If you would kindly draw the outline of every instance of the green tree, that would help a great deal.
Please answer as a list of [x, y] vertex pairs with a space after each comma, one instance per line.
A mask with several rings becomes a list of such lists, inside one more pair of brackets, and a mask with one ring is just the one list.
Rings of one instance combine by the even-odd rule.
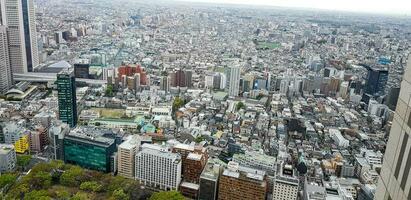
[[17, 177], [15, 174], [2, 174], [0, 177], [0, 189], [4, 187], [9, 184], [13, 184], [16, 181]]
[[185, 200], [184, 196], [177, 191], [162, 191], [164, 192], [159, 192], [155, 193], [151, 196], [149, 200]]
[[88, 200], [92, 199], [87, 195], [87, 193], [82, 192], [78, 192], [69, 200]]
[[105, 94], [107, 97], [113, 97], [114, 95], [114, 88], [112, 84], [108, 84], [106, 89]]
[[174, 97], [176, 98], [174, 99], [172, 107], [174, 113], [176, 111], [184, 105], [184, 99], [181, 98], [177, 96], [178, 97]]
[[50, 173], [48, 172], [39, 172], [35, 173], [32, 173], [29, 175], [25, 177], [25, 181], [34, 189], [38, 190], [43, 189], [47, 189], [51, 186], [52, 182], [52, 177]]
[[30, 155], [20, 155], [18, 156], [17, 157], [17, 164], [20, 168], [21, 167], [24, 171], [25, 169], [29, 164], [32, 158], [32, 156]]
[[96, 192], [100, 192], [102, 189], [102, 185], [94, 181], [87, 181], [82, 183], [81, 182], [80, 189], [82, 190]]
[[238, 104], [237, 102], [236, 109], [237, 111], [241, 109], [245, 109], [246, 107], [244, 103], [243, 102], [239, 102]]
[[34, 190], [28, 193], [24, 196], [24, 200], [51, 200], [51, 197], [48, 196], [48, 192], [45, 190]]
[[81, 184], [81, 178], [83, 177], [84, 171], [83, 169], [77, 166], [72, 166], [71, 168], [67, 170], [61, 175], [60, 179], [60, 183], [65, 186], [75, 187]]
[[130, 199], [128, 195], [125, 193], [123, 189], [118, 189], [114, 191], [111, 197], [111, 199], [116, 200], [128, 200]]

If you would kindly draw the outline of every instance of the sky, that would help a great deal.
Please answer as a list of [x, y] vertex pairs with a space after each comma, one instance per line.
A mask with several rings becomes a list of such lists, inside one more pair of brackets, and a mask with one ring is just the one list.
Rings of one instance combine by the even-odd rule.
[[218, 3], [227, 4], [243, 4], [260, 5], [264, 5], [284, 7], [307, 8], [311, 8], [331, 10], [362, 12], [380, 13], [391, 14], [411, 15], [411, 0], [185, 0], [183, 1], [200, 2]]

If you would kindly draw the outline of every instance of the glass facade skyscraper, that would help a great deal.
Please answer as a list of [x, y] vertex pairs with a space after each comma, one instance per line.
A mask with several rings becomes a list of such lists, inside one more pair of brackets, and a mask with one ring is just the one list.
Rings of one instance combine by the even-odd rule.
[[76, 94], [75, 77], [72, 69], [66, 69], [68, 70], [64, 70], [58, 74], [57, 75], [57, 79], [56, 83], [58, 92], [59, 114], [59, 119], [64, 122], [68, 124], [69, 124], [70, 127], [75, 127], [77, 123], [77, 115]]

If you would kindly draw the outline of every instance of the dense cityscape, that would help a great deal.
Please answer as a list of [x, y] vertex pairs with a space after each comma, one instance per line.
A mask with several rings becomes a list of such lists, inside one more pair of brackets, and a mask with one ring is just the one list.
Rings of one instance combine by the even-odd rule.
[[0, 199], [45, 200], [51, 199], [64, 200], [106, 199], [119, 200], [143, 199], [158, 200], [165, 199], [224, 200], [242, 199], [269, 200], [411, 200], [411, 142], [409, 136], [411, 125], [411, 17], [406, 15], [390, 15], [262, 6], [213, 4], [172, 1], [108, 0], [0, 0]]

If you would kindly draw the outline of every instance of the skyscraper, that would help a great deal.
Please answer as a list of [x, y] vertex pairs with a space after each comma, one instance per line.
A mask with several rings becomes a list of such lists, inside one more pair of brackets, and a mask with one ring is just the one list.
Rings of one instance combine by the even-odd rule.
[[388, 71], [386, 70], [376, 69], [372, 68], [368, 68], [367, 81], [365, 92], [372, 95], [384, 93], [385, 87], [387, 83], [388, 79]]
[[66, 123], [70, 125], [70, 127], [75, 127], [77, 122], [77, 116], [76, 93], [75, 78], [74, 74], [73, 69], [67, 69], [57, 74], [57, 81], [56, 81], [58, 93], [59, 109], [59, 119]]
[[33, 71], [33, 68], [37, 66], [39, 62], [37, 40], [36, 31], [35, 16], [34, 5], [33, 0], [0, 0], [0, 12], [2, 17], [0, 19], [1, 20], [0, 24], [8, 27], [9, 31], [9, 50], [10, 62], [13, 73], [24, 73]]
[[405, 69], [399, 97], [396, 108], [396, 112], [392, 123], [392, 127], [390, 132], [380, 176], [375, 196], [375, 200], [396, 200], [411, 199], [411, 180], [410, 176], [411, 162], [411, 139], [409, 130], [411, 126], [410, 106], [411, 88], [411, 56], [409, 56], [407, 68]]
[[11, 87], [13, 82], [12, 77], [12, 72], [10, 64], [9, 54], [8, 39], [8, 35], [7, 28], [4, 26], [0, 26], [0, 94], [3, 94], [7, 92]]
[[228, 91], [229, 96], [235, 97], [239, 95], [240, 79], [240, 68], [236, 66], [234, 67], [230, 67], [229, 70], [229, 77], [228, 75], [229, 83], [229, 93]]

